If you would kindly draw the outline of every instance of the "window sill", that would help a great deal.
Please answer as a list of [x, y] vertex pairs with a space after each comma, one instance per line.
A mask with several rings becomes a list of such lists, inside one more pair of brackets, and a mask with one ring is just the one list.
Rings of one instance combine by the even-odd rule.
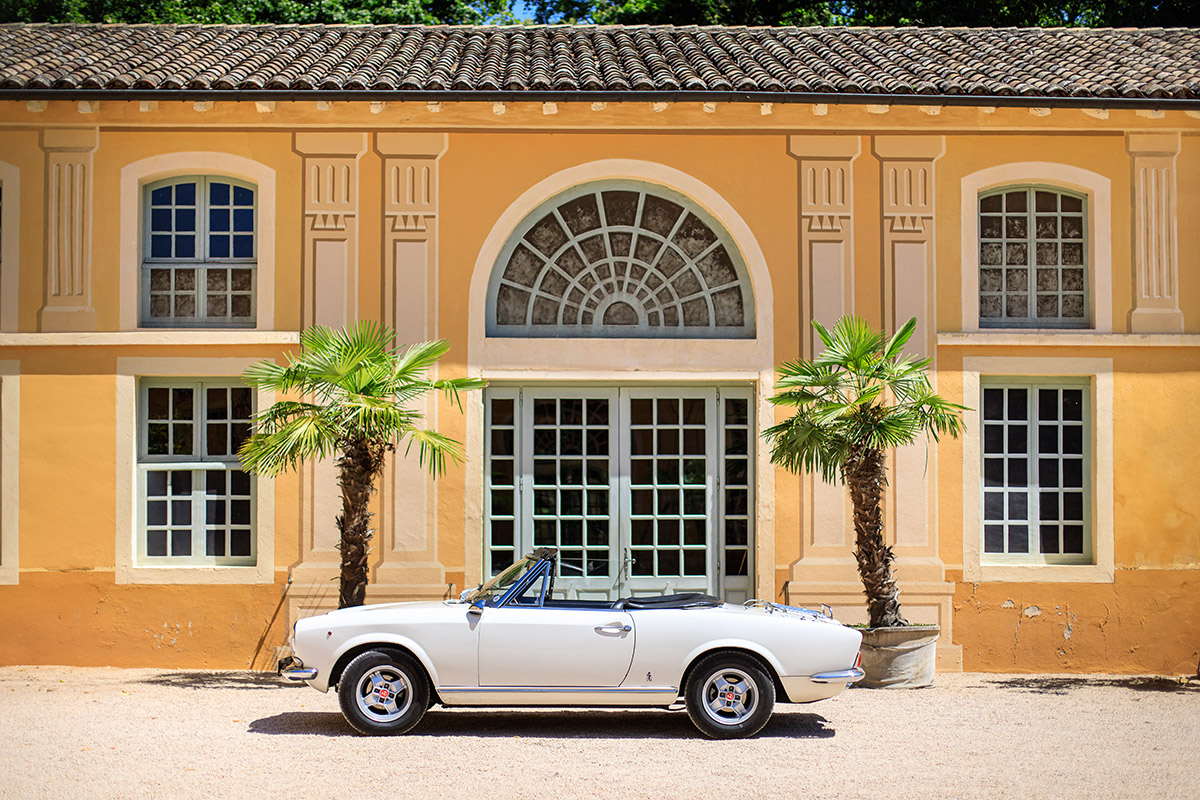
[[1180, 334], [1106, 333], [1065, 329], [1033, 329], [1013, 330], [955, 332], [937, 333], [937, 343], [939, 347], [1016, 346], [1046, 346], [1069, 347], [1091, 346], [1104, 347], [1200, 347], [1200, 334]]
[[0, 347], [51, 346], [112, 346], [135, 345], [168, 346], [181, 345], [295, 345], [299, 343], [299, 331], [264, 331], [249, 329], [143, 329], [135, 331], [96, 332], [30, 333], [0, 333]]
[[972, 569], [968, 568], [964, 571], [964, 580], [972, 582], [1026, 582], [1049, 583], [1114, 583], [1114, 570], [1095, 564], [1064, 565], [1031, 564], [1027, 565], [1007, 564], [981, 564]]
[[118, 584], [187, 585], [245, 585], [274, 583], [274, 568], [262, 565], [249, 566], [117, 566], [114, 580]]

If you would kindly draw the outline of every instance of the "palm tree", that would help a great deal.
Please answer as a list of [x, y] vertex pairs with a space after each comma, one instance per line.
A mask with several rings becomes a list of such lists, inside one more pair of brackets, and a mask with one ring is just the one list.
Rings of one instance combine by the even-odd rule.
[[450, 348], [446, 340], [415, 344], [402, 351], [396, 348], [394, 331], [370, 321], [361, 321], [343, 332], [313, 325], [300, 334], [301, 354], [290, 357], [287, 367], [265, 360], [245, 370], [243, 380], [253, 387], [296, 395], [299, 399], [281, 399], [255, 417], [254, 430], [238, 452], [245, 470], [272, 477], [307, 460], [322, 459], [336, 452], [343, 511], [337, 518], [341, 559], [339, 608], [364, 604], [367, 581], [368, 545], [372, 535], [369, 501], [385, 465], [385, 454], [407, 439], [406, 454], [415, 442], [422, 465], [426, 463], [435, 477], [445, 472], [447, 458], [457, 463], [464, 457], [458, 442], [434, 431], [418, 428], [423, 416], [407, 406], [427, 392], [442, 391], [461, 408], [459, 392], [483, 387], [481, 379], [430, 380], [426, 374]]
[[908, 625], [901, 612], [892, 566], [894, 558], [892, 548], [884, 543], [881, 498], [886, 482], [886, 449], [912, 444], [923, 436], [957, 435], [963, 429], [960, 413], [966, 408], [947, 402], [933, 391], [926, 369], [932, 360], [902, 357], [902, 349], [915, 330], [916, 318], [908, 320], [889, 340], [855, 315], [841, 318], [830, 331], [816, 321], [812, 323], [825, 349], [811, 361], [800, 360], [781, 364], [773, 404], [797, 409], [792, 417], [767, 429], [763, 435], [771, 444], [771, 462], [792, 471], [819, 472], [826, 482], [844, 481], [849, 490], [853, 506], [858, 571], [864, 586], [872, 628]]

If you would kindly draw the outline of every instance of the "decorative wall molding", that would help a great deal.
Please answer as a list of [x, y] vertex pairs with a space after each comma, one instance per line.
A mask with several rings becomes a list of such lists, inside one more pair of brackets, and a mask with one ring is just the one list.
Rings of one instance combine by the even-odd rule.
[[[799, 162], [800, 220], [801, 317], [800, 322], [801, 353], [812, 358], [822, 346], [810, 324], [815, 320], [828, 327], [854, 309], [853, 291], [854, 263], [853, 193], [854, 162], [861, 154], [861, 137], [857, 135], [792, 135], [788, 141], [788, 153]], [[813, 577], [808, 568], [814, 557], [832, 559], [851, 565], [850, 551], [852, 536], [846, 493], [841, 485], [825, 483], [818, 475], [804, 479], [805, 527], [808, 533], [802, 537], [802, 561], [793, 571], [793, 580]]]
[[0, 189], [3, 193], [3, 199], [0, 205], [0, 288], [0, 332], [16, 332], [19, 328], [20, 202], [20, 168], [0, 160]]
[[[384, 285], [382, 319], [396, 330], [398, 341], [406, 344], [437, 338], [438, 241], [437, 234], [439, 160], [448, 147], [448, 136], [443, 133], [383, 133], [375, 134], [375, 150], [382, 157]], [[437, 486], [413, 454], [406, 456], [402, 449], [392, 456], [392, 464], [383, 489], [380, 550], [383, 559], [376, 576], [376, 595], [390, 599], [443, 594], [446, 590], [445, 571], [437, 556]], [[437, 404], [434, 398], [423, 398], [414, 405], [431, 427], [437, 425]]]
[[53, 331], [82, 331], [95, 329], [97, 315], [91, 305], [91, 259], [93, 156], [98, 144], [98, 128], [48, 129], [43, 131], [41, 145], [46, 154], [45, 169], [45, 205], [44, 302], [38, 316], [39, 329]]
[[1126, 146], [1132, 160], [1133, 232], [1132, 240], [1135, 280], [1134, 307], [1130, 316], [1130, 329], [1136, 333], [1183, 333], [1184, 318], [1179, 306], [1178, 267], [1179, 269], [1176, 159], [1180, 149], [1180, 133], [1127, 133]]

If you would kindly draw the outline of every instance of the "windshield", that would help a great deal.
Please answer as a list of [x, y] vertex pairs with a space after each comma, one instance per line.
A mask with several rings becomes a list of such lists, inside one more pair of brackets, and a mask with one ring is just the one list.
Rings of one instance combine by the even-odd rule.
[[509, 567], [487, 581], [468, 594], [462, 599], [469, 603], [500, 597], [517, 581], [532, 564], [539, 560], [534, 553], [523, 557]]

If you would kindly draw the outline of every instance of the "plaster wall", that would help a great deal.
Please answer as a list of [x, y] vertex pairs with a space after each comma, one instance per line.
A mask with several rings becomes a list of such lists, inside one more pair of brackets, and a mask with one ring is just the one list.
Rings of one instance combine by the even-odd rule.
[[[1197, 661], [1196, 573], [1200, 566], [1200, 466], [1187, 448], [1196, 437], [1200, 330], [1200, 226], [1184, 224], [1200, 212], [1200, 122], [1177, 111], [1159, 117], [1115, 110], [1103, 118], [1070, 109], [1037, 116], [1024, 109], [781, 106], [672, 104], [659, 111], [647, 104], [508, 104], [500, 114], [491, 104], [336, 104], [326, 110], [313, 103], [218, 103], [203, 112], [190, 103], [105, 103], [86, 114], [73, 103], [54, 102], [41, 111], [0, 101], [0, 160], [20, 171], [17, 332], [0, 334], [0, 358], [20, 365], [19, 583], [0, 587], [0, 662], [235, 667], [268, 666], [290, 623], [288, 576], [303, 562], [314, 509], [311, 480], [286, 475], [275, 481], [273, 581], [243, 585], [124, 585], [116, 583], [118, 489], [111, 469], [120, 438], [134, 434], [116, 428], [118, 358], [283, 358], [316, 298], [305, 294], [304, 154], [295, 147], [295, 131], [353, 134], [367, 143], [354, 160], [357, 254], [347, 277], [348, 307], [362, 318], [388, 318], [391, 302], [385, 162], [374, 133], [446, 132], [444, 152], [437, 159], [436, 249], [430, 251], [428, 332], [453, 344], [440, 372], [447, 378], [489, 369], [472, 351], [469, 288], [495, 222], [529, 189], [565, 171], [608, 160], [637, 160], [688, 175], [737, 213], [762, 255], [771, 292], [762, 338], [776, 363], [805, 354], [809, 300], [802, 282], [798, 167], [788, 137], [835, 134], [856, 139], [848, 308], [880, 326], [890, 319], [881, 160], [872, 145], [875, 134], [945, 136], [935, 167], [931, 296], [938, 387], [951, 400], [963, 398], [962, 359], [981, 356], [1112, 359], [1114, 397], [1112, 425], [1114, 579], [1104, 583], [965, 583], [963, 531], [963, 443], [944, 440], [931, 469], [932, 547], [901, 554], [899, 578], [911, 596], [943, 584], [954, 625], [946, 634], [968, 670], [1189, 671]], [[204, 150], [255, 162], [274, 174], [274, 231], [259, 242], [274, 254], [273, 331], [121, 331], [121, 171], [134, 162]], [[1060, 333], [983, 333], [947, 340], [963, 328], [963, 179], [1016, 160], [1063, 164], [1109, 180], [1112, 202], [1103, 224], [1111, 241], [1111, 337], [1077, 332], [1070, 348], [1058, 345]], [[1135, 293], [1131, 207], [1131, 163], [1124, 136], [1130, 131], [1183, 131], [1177, 162], [1182, 335], [1138, 338], [1129, 333]], [[94, 331], [71, 335], [38, 329], [45, 296], [45, 130], [96, 127], [90, 261]], [[811, 480], [764, 469], [770, 492], [760, 492], [759, 535], [770, 542], [758, 567], [757, 595], [783, 600], [790, 586], [836, 587], [839, 613], [853, 617], [860, 599], [849, 550], [830, 560], [815, 551]], [[437, 596], [480, 579], [478, 464], [475, 460], [438, 480], [430, 547], [399, 556], [423, 569], [420, 589], [390, 586], [388, 596]], [[697, 381], [712, 373], [702, 348], [665, 371], [654, 355], [614, 342], [606, 355], [543, 339], [543, 356], [528, 358], [503, 374], [506, 380]], [[464, 413], [442, 399], [434, 405], [439, 430], [468, 444], [482, 433], [481, 400], [473, 397]], [[769, 394], [770, 365], [748, 364], [745, 379]], [[379, 502], [381, 542], [405, 523]], [[397, 556], [380, 546], [372, 556], [374, 578]], [[760, 428], [773, 421], [764, 404]], [[330, 602], [328, 591], [307, 608]]]

